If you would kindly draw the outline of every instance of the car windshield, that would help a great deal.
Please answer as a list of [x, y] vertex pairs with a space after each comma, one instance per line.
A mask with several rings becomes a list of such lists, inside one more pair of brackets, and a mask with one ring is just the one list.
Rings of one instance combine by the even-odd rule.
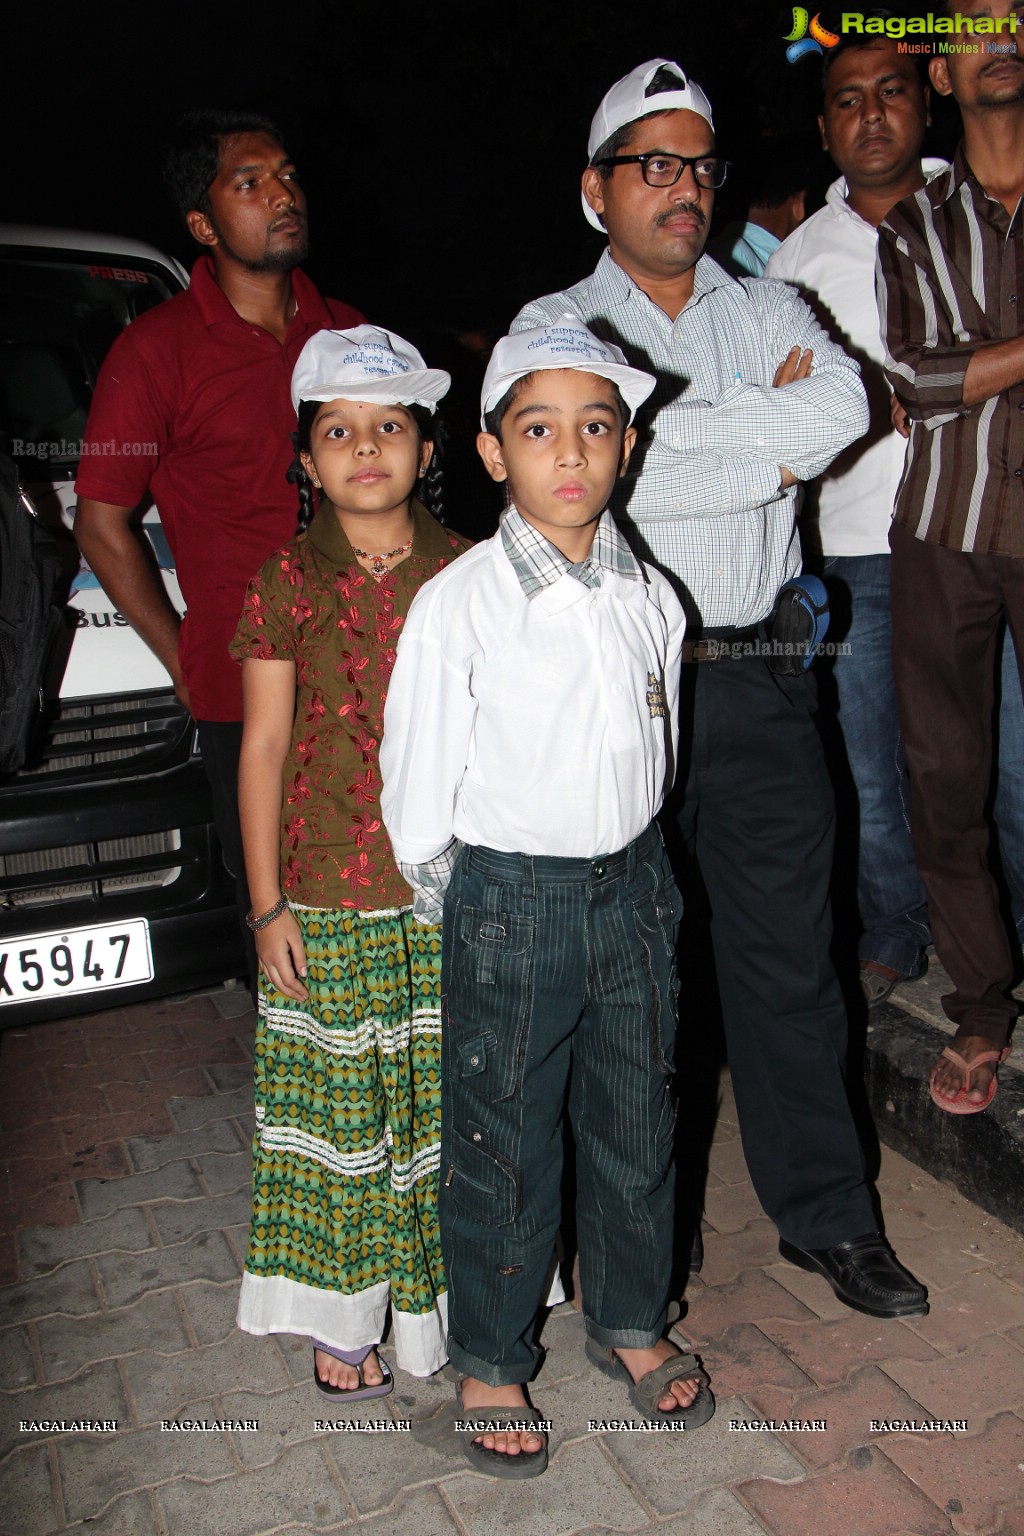
[[108, 253], [33, 251], [30, 247], [0, 247], [0, 449], [12, 455], [29, 479], [45, 464], [73, 469], [79, 458], [90, 402], [101, 363], [116, 336], [131, 321], [175, 292], [174, 280], [165, 268], [138, 256], [111, 257]]

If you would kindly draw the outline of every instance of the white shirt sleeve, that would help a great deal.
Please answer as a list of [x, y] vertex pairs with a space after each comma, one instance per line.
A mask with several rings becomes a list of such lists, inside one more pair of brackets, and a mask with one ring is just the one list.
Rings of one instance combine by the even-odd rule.
[[790, 246], [790, 241], [784, 241], [770, 256], [764, 270], [763, 277], [769, 280], [783, 281], [793, 285], [797, 280], [799, 261], [795, 242]]
[[454, 808], [471, 747], [476, 706], [470, 690], [469, 668], [455, 666], [445, 657], [441, 641], [439, 609], [423, 588], [412, 604], [399, 641], [394, 670], [388, 688], [380, 753], [382, 779], [381, 812], [399, 865], [424, 865], [443, 853], [452, 841]]

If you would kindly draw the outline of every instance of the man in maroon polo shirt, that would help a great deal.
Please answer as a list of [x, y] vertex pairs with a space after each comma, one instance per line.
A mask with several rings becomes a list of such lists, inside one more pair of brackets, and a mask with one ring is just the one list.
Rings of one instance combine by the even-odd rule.
[[[264, 117], [203, 111], [183, 119], [167, 161], [168, 180], [191, 235], [205, 249], [193, 267], [190, 288], [134, 321], [115, 342], [100, 372], [84, 440], [118, 444], [119, 454], [82, 452], [75, 530], [83, 554], [111, 599], [165, 665], [179, 697], [196, 718], [226, 862], [237, 880], [240, 910], [249, 909], [237, 809], [237, 771], [242, 715], [240, 670], [228, 655], [249, 579], [265, 559], [296, 532], [297, 499], [285, 476], [292, 462], [290, 376], [308, 336], [323, 328], [358, 325], [364, 316], [346, 304], [323, 299], [298, 267], [308, 251], [306, 202], [277, 128]], [[181, 622], [135, 530], [135, 511], [148, 494], [158, 505], [188, 612]]]

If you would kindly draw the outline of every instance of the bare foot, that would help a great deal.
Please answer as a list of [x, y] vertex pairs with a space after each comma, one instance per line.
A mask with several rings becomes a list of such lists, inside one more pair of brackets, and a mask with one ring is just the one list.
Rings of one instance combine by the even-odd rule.
[[[952, 1100], [956, 1099], [965, 1087], [966, 1079], [964, 1069], [944, 1055], [940, 1056], [933, 1071], [932, 1084], [939, 1096]], [[965, 1096], [970, 1103], [981, 1103], [985, 1101], [991, 1080], [998, 1064], [998, 1060], [989, 1060], [976, 1068], [970, 1076], [971, 1085]], [[976, 1036], [957, 1036], [951, 1047], [970, 1065], [982, 1054], [998, 1049], [989, 1038]]]
[[[635, 1383], [643, 1376], [676, 1354], [682, 1353], [667, 1339], [662, 1338], [651, 1349], [628, 1349], [617, 1347], [615, 1352], [626, 1367]], [[670, 1413], [679, 1408], [689, 1407], [697, 1396], [701, 1383], [699, 1378], [679, 1378], [669, 1383], [663, 1396], [659, 1399], [658, 1406], [661, 1411]]]
[[[355, 1390], [360, 1386], [359, 1372], [355, 1366], [346, 1363], [321, 1350], [315, 1350], [315, 1369], [320, 1380], [344, 1391]], [[362, 1363], [363, 1385], [368, 1386], [377, 1386], [383, 1382], [384, 1378], [375, 1350], [371, 1350]]]
[[[511, 1418], [522, 1417], [517, 1411], [528, 1406], [521, 1386], [517, 1384], [492, 1386], [471, 1377], [464, 1377], [460, 1387], [463, 1410], [467, 1419], [478, 1417], [499, 1417], [489, 1411], [486, 1415], [477, 1415], [474, 1410], [484, 1407], [490, 1410], [496, 1407], [509, 1409]], [[490, 1449], [510, 1456], [541, 1451], [544, 1445], [543, 1437], [535, 1432], [508, 1431], [501, 1433], [488, 1433], [473, 1437], [474, 1441]]]

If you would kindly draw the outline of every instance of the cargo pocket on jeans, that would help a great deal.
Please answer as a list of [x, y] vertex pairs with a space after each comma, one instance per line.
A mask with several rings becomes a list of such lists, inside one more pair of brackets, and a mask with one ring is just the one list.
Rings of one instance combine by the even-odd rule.
[[460, 1078], [475, 1077], [487, 1071], [489, 1060], [493, 1060], [497, 1046], [496, 1036], [490, 1031], [481, 1034], [477, 1034], [457, 1044], [458, 1067]]
[[531, 1015], [534, 918], [462, 906], [458, 912], [454, 950], [446, 1000], [447, 1018], [451, 1020], [450, 1042], [456, 1046], [462, 1079], [472, 1079], [472, 1092], [485, 1102], [498, 1102], [515, 1096], [521, 1086]]
[[520, 1167], [487, 1146], [485, 1133], [470, 1123], [467, 1127], [468, 1136], [452, 1129], [450, 1145], [452, 1162], [444, 1181], [457, 1212], [478, 1224], [493, 1228], [509, 1225], [519, 1217], [522, 1201], [522, 1177]]

